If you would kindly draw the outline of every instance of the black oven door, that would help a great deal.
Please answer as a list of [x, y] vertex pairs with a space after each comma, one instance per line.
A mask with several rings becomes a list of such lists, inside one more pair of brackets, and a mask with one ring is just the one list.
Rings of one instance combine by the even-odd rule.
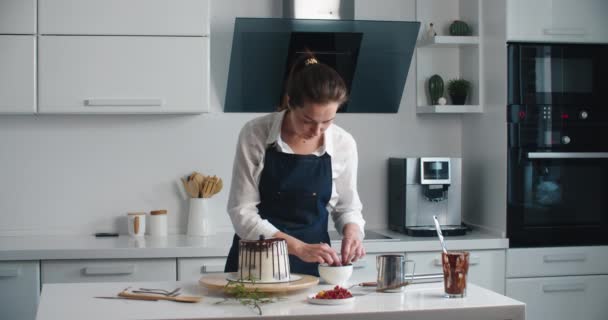
[[509, 153], [507, 215], [507, 232], [511, 247], [565, 246], [574, 245], [595, 245], [608, 243], [608, 170], [608, 153], [602, 152], [536, 152], [520, 148], [510, 148]]
[[608, 83], [605, 79], [608, 72], [608, 45], [586, 44], [544, 44], [522, 43], [508, 43], [508, 104], [543, 104], [593, 106], [602, 104], [602, 97], [608, 90]]

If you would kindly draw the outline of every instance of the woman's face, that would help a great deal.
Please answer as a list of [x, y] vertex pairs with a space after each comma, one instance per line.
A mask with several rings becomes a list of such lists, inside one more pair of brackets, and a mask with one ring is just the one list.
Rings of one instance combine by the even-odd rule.
[[297, 135], [305, 139], [311, 139], [320, 136], [332, 123], [339, 107], [339, 102], [331, 102], [326, 104], [307, 104], [298, 108], [292, 108], [290, 112], [291, 114], [292, 129]]

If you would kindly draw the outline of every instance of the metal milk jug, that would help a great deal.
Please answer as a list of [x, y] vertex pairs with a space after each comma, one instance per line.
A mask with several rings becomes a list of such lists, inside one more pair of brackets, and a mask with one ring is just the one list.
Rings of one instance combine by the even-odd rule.
[[[401, 292], [405, 286], [413, 280], [415, 269], [415, 262], [412, 260], [406, 260], [404, 255], [392, 254], [378, 255], [377, 258], [376, 265], [378, 274], [377, 279], [377, 291], [386, 292]], [[406, 280], [406, 266], [411, 263], [412, 265], [411, 278]]]

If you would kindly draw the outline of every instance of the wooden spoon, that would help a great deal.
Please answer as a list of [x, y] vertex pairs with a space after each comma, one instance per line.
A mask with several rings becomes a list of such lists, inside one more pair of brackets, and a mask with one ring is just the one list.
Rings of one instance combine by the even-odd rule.
[[192, 198], [197, 198], [199, 193], [199, 188], [197, 183], [193, 180], [186, 180], [182, 178], [182, 181], [187, 192]]
[[215, 184], [212, 193], [212, 195], [214, 195], [220, 192], [223, 187], [223, 183], [221, 178], [218, 178], [218, 180]]
[[139, 294], [131, 293], [126, 291], [122, 291], [117, 296], [131, 299], [152, 300], [167, 300], [179, 302], [191, 303], [195, 303], [200, 301], [202, 297], [192, 296], [174, 296], [176, 297], [171, 296], [155, 295], [143, 294]]
[[207, 177], [207, 179], [205, 179], [204, 185], [202, 193], [203, 193], [203, 198], [207, 198], [211, 197], [215, 182], [216, 182], [216, 176], [212, 176], [214, 177]]
[[199, 185], [201, 185], [206, 177], [206, 176], [201, 174], [197, 172], [196, 171], [193, 175], [192, 180], [196, 181]]
[[189, 180], [191, 181], [188, 181], [189, 188], [191, 189], [191, 195], [193, 198], [197, 198], [199, 195], [199, 190], [200, 188], [198, 183], [194, 180]]
[[190, 197], [194, 198], [198, 197], [198, 189], [195, 194], [194, 189], [191, 188], [190, 180], [187, 180], [183, 178], [181, 178], [182, 181], [185, 189], [187, 193]]

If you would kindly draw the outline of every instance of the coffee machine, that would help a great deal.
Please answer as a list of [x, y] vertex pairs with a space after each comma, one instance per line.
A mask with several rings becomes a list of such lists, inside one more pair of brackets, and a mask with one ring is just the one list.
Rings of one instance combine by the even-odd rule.
[[429, 157], [421, 158], [389, 158], [389, 229], [413, 236], [436, 236], [436, 231], [434, 225], [433, 216], [437, 216], [442, 229], [442, 233], [449, 236], [464, 235], [467, 228], [461, 224], [461, 158]]

